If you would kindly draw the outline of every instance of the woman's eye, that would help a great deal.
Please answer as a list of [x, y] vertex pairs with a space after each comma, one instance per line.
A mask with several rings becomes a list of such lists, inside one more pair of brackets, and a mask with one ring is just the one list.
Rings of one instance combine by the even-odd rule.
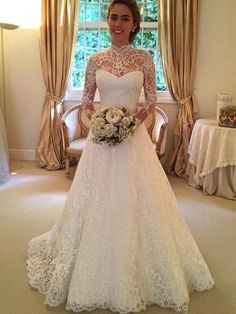
[[114, 21], [115, 20], [117, 20], [117, 17], [115, 16], [110, 16], [110, 19]]
[[[128, 17], [121, 17], [121, 19], [120, 17], [121, 21], [127, 22], [131, 19]], [[118, 17], [114, 15], [111, 15], [110, 18], [110, 20], [114, 21], [118, 20]]]

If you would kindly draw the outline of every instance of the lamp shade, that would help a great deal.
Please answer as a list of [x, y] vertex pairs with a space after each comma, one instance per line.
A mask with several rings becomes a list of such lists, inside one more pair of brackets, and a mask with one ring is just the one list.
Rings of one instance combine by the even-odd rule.
[[19, 25], [8, 23], [1, 23], [0, 21], [0, 27], [7, 30], [13, 30], [18, 28], [19, 26]]

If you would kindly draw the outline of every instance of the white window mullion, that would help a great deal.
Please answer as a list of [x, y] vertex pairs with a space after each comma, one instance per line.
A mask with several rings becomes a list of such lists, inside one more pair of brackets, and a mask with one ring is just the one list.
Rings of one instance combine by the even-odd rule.
[[106, 22], [79, 22], [79, 29], [82, 28], [107, 28], [108, 30], [108, 26]]
[[158, 24], [157, 22], [141, 22], [140, 25], [141, 28], [157, 28]]

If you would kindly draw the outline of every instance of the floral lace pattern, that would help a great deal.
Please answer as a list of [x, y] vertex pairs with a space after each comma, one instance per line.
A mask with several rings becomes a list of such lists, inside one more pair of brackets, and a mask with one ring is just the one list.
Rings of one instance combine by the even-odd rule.
[[[147, 132], [145, 125], [141, 124], [134, 135], [116, 146], [97, 145], [92, 142], [90, 133], [77, 168], [64, 210], [58, 218], [51, 231], [31, 240], [27, 261], [29, 278], [31, 286], [46, 294], [46, 305], [55, 306], [66, 301], [68, 310], [76, 312], [85, 310], [90, 311], [97, 308], [106, 309], [121, 313], [138, 312], [150, 304], [157, 304], [163, 307], [170, 307], [177, 311], [188, 311], [189, 293], [194, 290], [201, 291], [212, 288], [214, 282], [206, 264], [190, 232], [178, 210], [176, 199], [161, 165], [154, 151], [150, 137]], [[130, 111], [134, 110], [143, 80], [143, 71], [135, 70], [119, 77], [103, 69], [96, 73], [96, 81], [103, 100], [112, 105], [124, 103]]]
[[131, 72], [140, 71], [143, 73], [143, 84], [145, 96], [145, 103], [139, 104], [142, 108], [136, 117], [142, 122], [157, 104], [157, 94], [155, 80], [155, 69], [152, 57], [146, 50], [133, 48], [129, 45], [127, 46], [123, 46], [119, 48], [115, 46], [111, 46], [111, 48], [93, 55], [89, 59], [86, 71], [86, 76], [83, 96], [82, 99], [82, 103], [86, 108], [87, 115], [91, 117], [94, 111], [93, 102], [97, 86], [96, 81], [96, 72], [100, 70], [106, 71], [113, 74], [114, 76], [121, 77]]

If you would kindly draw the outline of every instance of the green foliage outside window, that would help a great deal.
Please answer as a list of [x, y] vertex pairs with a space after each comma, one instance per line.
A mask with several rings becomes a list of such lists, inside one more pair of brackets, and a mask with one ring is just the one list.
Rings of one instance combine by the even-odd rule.
[[[80, 18], [79, 16], [80, 26], [77, 35], [77, 39], [75, 49], [74, 62], [72, 72], [72, 84], [74, 88], [82, 88], [84, 84], [84, 74], [86, 65], [89, 57], [94, 53], [110, 46], [110, 38], [108, 28], [99, 27], [99, 22], [106, 22], [107, 16], [107, 6], [110, 0], [80, 0]], [[142, 47], [146, 49], [152, 54], [157, 70], [156, 81], [158, 90], [163, 91], [167, 90], [166, 84], [164, 78], [158, 45], [158, 35], [157, 28], [143, 27], [137, 35], [133, 44], [133, 47], [140, 48]], [[157, 0], [137, 0], [137, 2], [140, 7], [142, 19], [142, 22], [157, 22], [158, 16]], [[97, 23], [94, 28], [88, 27], [89, 23]]]

